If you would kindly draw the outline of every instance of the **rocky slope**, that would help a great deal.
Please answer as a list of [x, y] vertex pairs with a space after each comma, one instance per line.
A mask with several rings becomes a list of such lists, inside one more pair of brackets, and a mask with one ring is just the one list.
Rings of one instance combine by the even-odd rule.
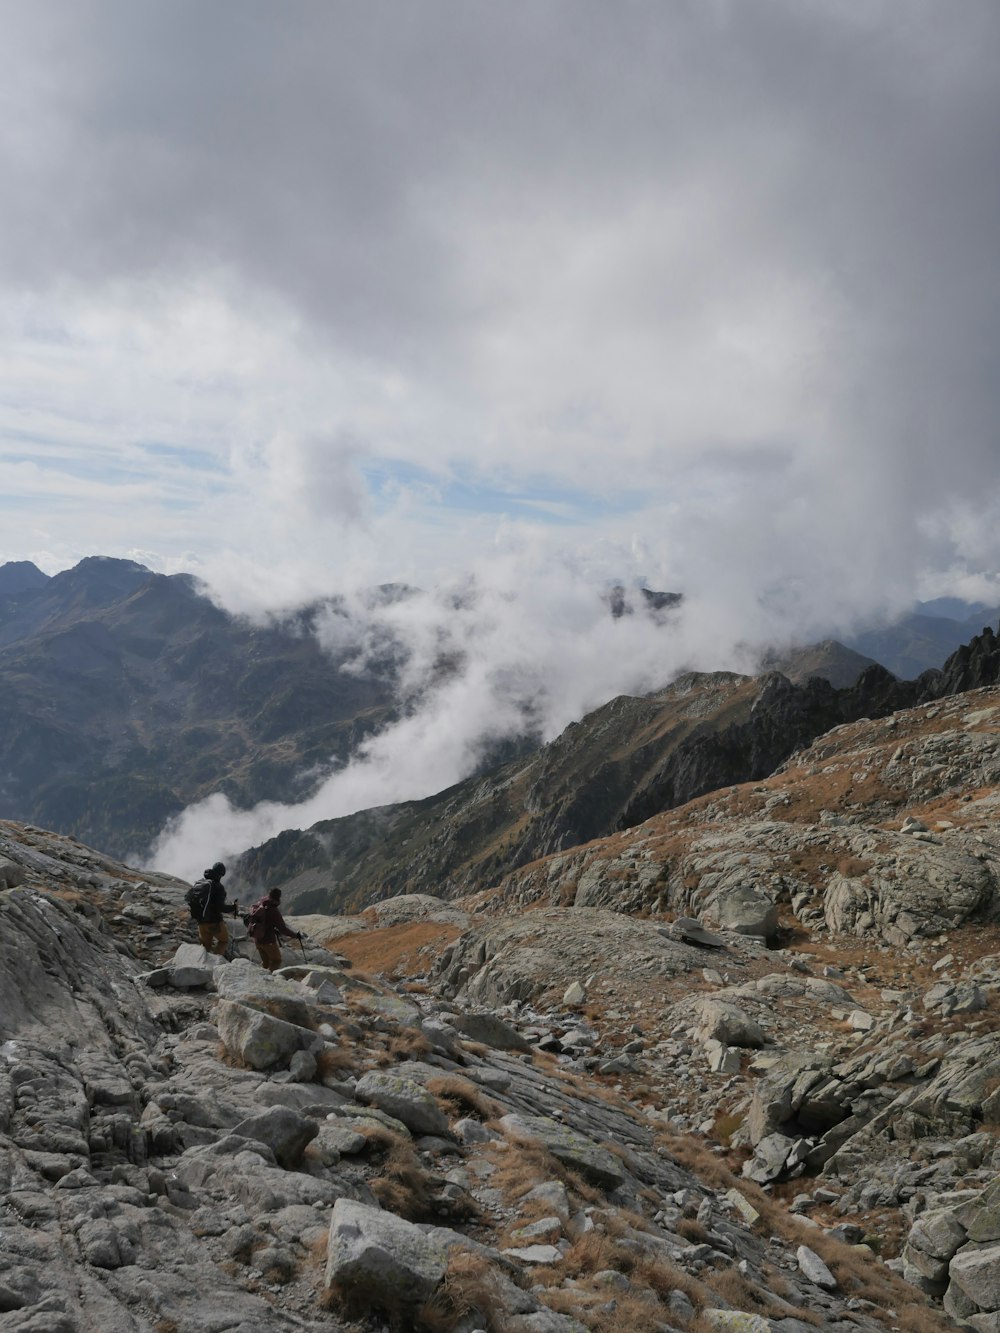
[[[892, 715], [840, 724], [765, 779], [723, 788], [612, 836], [513, 870], [492, 891], [449, 902], [415, 892], [377, 903], [356, 918], [300, 917], [309, 941], [274, 979], [241, 955], [220, 963], [183, 940], [182, 884], [139, 874], [70, 840], [16, 824], [0, 824], [0, 1154], [0, 1330], [179, 1332], [272, 1329], [557, 1330], [803, 1333], [809, 1329], [987, 1332], [1000, 1321], [1000, 834], [1000, 686], [946, 695]], [[951, 666], [952, 685], [992, 669], [992, 635]]]
[[[855, 1183], [850, 1155], [818, 1181], [800, 1161], [794, 1199], [770, 1183], [755, 1157], [726, 1148], [720, 1107], [750, 1096], [753, 1125], [776, 1119], [783, 1046], [804, 1019], [826, 1022], [834, 1006], [865, 1006], [871, 992], [858, 977], [824, 981], [816, 963], [743, 938], [583, 907], [510, 918], [533, 978], [515, 1002], [476, 982], [483, 966], [459, 966], [480, 930], [490, 931], [485, 964], [509, 948], [496, 921], [411, 894], [351, 922], [308, 918], [309, 942], [275, 978], [238, 956], [228, 963], [181, 944], [180, 883], [139, 875], [66, 839], [9, 823], [0, 825], [0, 1213], [0, 1329], [28, 1333], [175, 1333], [398, 1329], [506, 1333], [745, 1330], [755, 1333], [930, 1331], [953, 1327], [899, 1271], [940, 1289], [974, 1321], [986, 1313], [995, 1155], [992, 1133], [963, 1134], [955, 1116], [937, 1141], [922, 1140], [908, 1178], [892, 1178], [915, 1223], [906, 1259], [887, 1263], [870, 1247], [892, 1248], [894, 1204]], [[746, 1039], [689, 1007], [710, 997], [721, 1009], [732, 986], [756, 988], [773, 1017], [753, 1066], [736, 1072], [717, 1056]], [[851, 1037], [846, 1080], [878, 1091], [892, 1075], [864, 1055], [865, 1033]], [[795, 1091], [824, 1106], [814, 1082], [798, 1077]], [[942, 1068], [959, 1062], [959, 1043], [951, 1037]]]
[[621, 697], [592, 713], [537, 752], [428, 798], [321, 822], [306, 831], [290, 830], [242, 855], [235, 869], [247, 885], [279, 885], [304, 910], [341, 910], [412, 888], [447, 897], [490, 887], [506, 869], [642, 822], [652, 815], [729, 784], [766, 777], [783, 761], [832, 727], [861, 718], [884, 717], [899, 709], [1000, 680], [1000, 650], [990, 629], [951, 656], [942, 669], [928, 672], [915, 681], [898, 681], [877, 665], [866, 669], [853, 686], [837, 689], [817, 676], [798, 686], [775, 672], [751, 678], [726, 673], [685, 675], [663, 690], [641, 698]]
[[286, 800], [304, 797], [303, 772], [315, 783], [331, 764], [344, 760], [363, 737], [386, 722], [396, 701], [387, 681], [344, 673], [307, 630], [310, 612], [281, 624], [257, 626], [225, 614], [200, 594], [189, 576], [159, 576], [132, 562], [93, 558], [49, 579], [25, 562], [0, 567], [0, 798], [4, 814], [64, 830], [117, 854], [143, 849], [171, 816], [201, 797], [220, 790], [242, 807], [267, 798]]

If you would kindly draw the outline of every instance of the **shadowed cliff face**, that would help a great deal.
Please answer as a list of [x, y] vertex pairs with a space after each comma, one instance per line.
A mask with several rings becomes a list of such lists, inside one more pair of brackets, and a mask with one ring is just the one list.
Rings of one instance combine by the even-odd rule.
[[291, 830], [241, 856], [235, 871], [247, 884], [282, 884], [302, 910], [338, 909], [412, 890], [452, 897], [490, 887], [505, 873], [538, 858], [623, 829], [724, 786], [766, 777], [795, 753], [834, 727], [1000, 681], [1000, 645], [989, 627], [945, 663], [913, 681], [899, 681], [878, 664], [867, 668], [851, 688], [837, 689], [818, 677], [796, 686], [778, 673], [750, 679], [726, 673], [684, 676], [668, 688], [641, 699], [621, 697], [584, 718], [530, 758], [521, 759], [420, 802], [403, 803], [320, 823], [303, 832]]

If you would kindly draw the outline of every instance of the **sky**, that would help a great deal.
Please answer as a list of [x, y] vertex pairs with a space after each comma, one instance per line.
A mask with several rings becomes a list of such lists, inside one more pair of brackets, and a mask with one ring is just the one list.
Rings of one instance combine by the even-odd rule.
[[[298, 1], [90, 0], [36, 5], [0, 0], [0, 173], [0, 561], [30, 559], [51, 574], [88, 555], [128, 556], [162, 572], [193, 571], [228, 609], [259, 616], [322, 594], [392, 581], [432, 590], [474, 584], [495, 607], [532, 585], [548, 595], [523, 611], [544, 646], [531, 672], [546, 661], [564, 600], [615, 581], [683, 592], [699, 616], [670, 664], [729, 665], [747, 643], [812, 639], [946, 593], [1000, 603], [1000, 10], [992, 0], [623, 0]], [[646, 677], [622, 667], [619, 689]]]

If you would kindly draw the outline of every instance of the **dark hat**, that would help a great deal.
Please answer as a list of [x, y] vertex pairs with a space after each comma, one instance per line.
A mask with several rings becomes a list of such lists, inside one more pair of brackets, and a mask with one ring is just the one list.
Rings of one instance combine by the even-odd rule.
[[206, 872], [207, 877], [216, 878], [221, 878], [226, 872], [226, 868], [224, 864], [220, 862], [216, 862], [212, 867], [210, 872]]

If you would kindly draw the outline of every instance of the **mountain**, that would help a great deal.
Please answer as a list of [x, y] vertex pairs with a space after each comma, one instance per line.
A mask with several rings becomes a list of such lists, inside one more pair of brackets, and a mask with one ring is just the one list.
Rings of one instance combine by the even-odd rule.
[[386, 723], [396, 702], [383, 679], [340, 672], [339, 661], [322, 651], [311, 628], [315, 607], [281, 623], [258, 626], [219, 610], [186, 575], [162, 576], [130, 561], [92, 558], [50, 578], [36, 578], [22, 567], [0, 567], [0, 801], [7, 816], [58, 828], [118, 854], [146, 845], [170, 817], [211, 792], [223, 792], [237, 805], [304, 797], [332, 765], [343, 762], [365, 736]]
[[827, 639], [815, 644], [793, 648], [783, 653], [774, 652], [766, 655], [761, 664], [761, 670], [778, 672], [796, 684], [803, 684], [812, 676], [822, 677], [837, 689], [852, 686], [867, 668], [877, 664], [876, 659], [859, 654], [836, 640]]
[[872, 627], [847, 638], [845, 643], [854, 651], [877, 660], [901, 679], [912, 679], [928, 669], [942, 665], [947, 656], [966, 643], [987, 624], [995, 624], [1000, 617], [1000, 608], [989, 608], [977, 603], [967, 604], [951, 598], [942, 598], [931, 602], [918, 604], [915, 610], [888, 625]]
[[38, 589], [47, 582], [48, 577], [31, 562], [27, 561], [9, 562], [0, 566], [0, 599], [11, 597], [23, 592]]
[[951, 656], [943, 670], [927, 672], [916, 681], [898, 681], [877, 664], [868, 668], [853, 686], [837, 689], [816, 675], [797, 686], [776, 672], [750, 678], [727, 673], [684, 675], [665, 689], [641, 698], [621, 697], [590, 714], [541, 750], [423, 800], [368, 810], [284, 833], [242, 854], [233, 867], [241, 883], [255, 887], [280, 885], [301, 910], [340, 910], [406, 891], [422, 891], [448, 898], [491, 886], [501, 871], [635, 825], [657, 813], [729, 784], [762, 778], [829, 728], [1000, 681], [1000, 646], [990, 630]]

